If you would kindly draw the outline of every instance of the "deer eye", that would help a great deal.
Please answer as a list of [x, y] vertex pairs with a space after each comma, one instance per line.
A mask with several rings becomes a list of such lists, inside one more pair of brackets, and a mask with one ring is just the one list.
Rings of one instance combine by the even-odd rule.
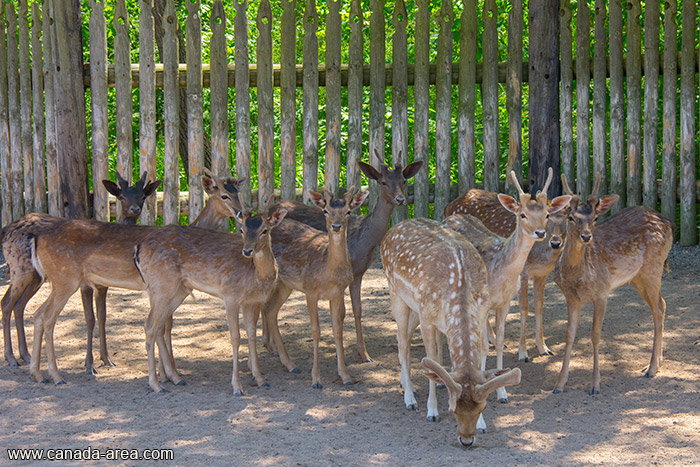
[[574, 221], [574, 217], [570, 215], [569, 217], [568, 215], [568, 220], [572, 222]]
[[546, 219], [549, 219], [550, 217], [550, 216], [548, 213], [546, 216]]
[[223, 200], [228, 200], [231, 198], [227, 195], [222, 195], [221, 198]]
[[262, 232], [262, 235], [266, 235], [268, 233], [268, 229], [264, 229]]
[[527, 216], [523, 213], [521, 213], [520, 216], [522, 219], [527, 219]]
[[593, 220], [593, 222], [596, 222], [598, 218], [598, 216], [596, 216]]

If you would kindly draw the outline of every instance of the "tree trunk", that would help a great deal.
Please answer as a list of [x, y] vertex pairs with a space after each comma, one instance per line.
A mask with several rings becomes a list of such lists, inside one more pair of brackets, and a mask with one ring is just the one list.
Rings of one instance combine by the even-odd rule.
[[553, 168], [555, 176], [549, 189], [549, 197], [561, 193], [560, 170], [559, 123], [559, 98], [558, 91], [559, 69], [559, 0], [531, 0], [529, 9], [530, 59], [529, 81], [530, 91], [530, 149], [529, 185], [533, 193], [545, 183], [549, 166]]
[[62, 211], [63, 217], [78, 218], [89, 218], [88, 196], [87, 146], [85, 99], [83, 80], [81, 7], [79, 0], [52, 1], [49, 4], [53, 25], [50, 31], [55, 66], [54, 79], [56, 106], [57, 154], [60, 177], [60, 186], [63, 202]]

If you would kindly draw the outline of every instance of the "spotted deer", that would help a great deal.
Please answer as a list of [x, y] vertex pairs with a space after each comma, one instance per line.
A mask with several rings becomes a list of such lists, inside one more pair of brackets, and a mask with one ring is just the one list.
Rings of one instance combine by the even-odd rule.
[[[361, 294], [362, 277], [377, 256], [377, 249], [390, 224], [391, 215], [395, 206], [403, 206], [406, 202], [404, 191], [407, 181], [416, 175], [423, 165], [422, 161], [415, 162], [404, 168], [399, 164], [393, 169], [381, 163], [378, 170], [362, 161], [358, 162], [360, 169], [368, 178], [377, 182], [379, 186], [379, 197], [372, 211], [362, 217], [351, 217], [348, 228], [348, 247], [353, 274], [353, 279], [349, 287], [356, 332], [357, 350], [361, 361], [366, 362], [372, 361], [365, 344], [361, 322], [362, 313]], [[326, 231], [326, 220], [323, 212], [320, 208], [293, 201], [281, 201], [280, 206], [288, 210], [287, 218], [302, 222], [322, 231]]]
[[[554, 271], [554, 279], [566, 298], [568, 313], [568, 324], [566, 336], [566, 347], [560, 373], [553, 392], [558, 393], [564, 390], [568, 377], [569, 364], [582, 303], [592, 302], [594, 310], [591, 337], [593, 348], [593, 373], [590, 394], [598, 394], [600, 390], [599, 345], [603, 319], [606, 310], [607, 298], [611, 291], [630, 282], [651, 309], [654, 326], [653, 346], [650, 364], [644, 371], [645, 376], [651, 378], [656, 374], [662, 361], [662, 343], [664, 319], [666, 304], [660, 293], [663, 270], [673, 241], [673, 222], [655, 211], [643, 206], [628, 207], [618, 212], [596, 226], [598, 217], [608, 212], [620, 197], [615, 194], [598, 199], [600, 178], [597, 173], [594, 189], [585, 202], [575, 196], [571, 203], [571, 211], [568, 221], [568, 241]], [[571, 194], [566, 178], [561, 175], [565, 190]]]
[[[561, 254], [566, 238], [566, 229], [568, 214], [568, 208], [550, 215], [545, 226], [546, 234], [544, 241], [535, 243], [531, 249], [520, 277], [519, 298], [519, 307], [521, 318], [521, 332], [518, 352], [520, 361], [529, 362], [527, 347], [527, 318], [529, 311], [529, 301], [528, 296], [529, 278], [533, 277], [533, 299], [535, 322], [535, 341], [538, 355], [554, 355], [544, 340], [542, 313], [546, 280], [550, 272], [554, 269], [556, 262]], [[517, 224], [516, 216], [502, 206], [498, 199], [498, 194], [478, 189], [473, 189], [449, 203], [444, 212], [445, 219], [453, 214], [469, 214], [481, 220], [488, 229], [500, 236], [506, 238], [512, 234]]]
[[282, 220], [287, 212], [283, 208], [268, 212], [268, 207], [254, 216], [244, 210], [234, 217], [241, 227], [241, 234], [214, 231], [191, 227], [169, 226], [153, 232], [139, 243], [134, 257], [149, 296], [150, 310], [146, 323], [146, 343], [149, 371], [149, 385], [155, 392], [165, 392], [157, 379], [154, 346], [157, 342], [166, 377], [175, 384], [184, 384], [184, 380], [177, 373], [171, 351], [166, 345], [165, 326], [173, 313], [190, 293], [195, 289], [223, 299], [233, 348], [233, 368], [232, 383], [234, 394], [239, 397], [244, 394], [240, 379], [238, 362], [240, 342], [239, 314], [242, 314], [248, 337], [249, 355], [249, 366], [258, 386], [267, 385], [258, 364], [256, 345], [256, 321], [262, 307], [272, 291], [277, 280], [278, 268], [271, 246], [270, 233]]
[[287, 219], [272, 232], [272, 247], [279, 266], [279, 280], [268, 302], [264, 307], [264, 318], [267, 322], [267, 327], [281, 361], [289, 371], [298, 372], [283, 343], [278, 326], [278, 314], [281, 307], [294, 289], [305, 293], [312, 329], [313, 349], [312, 388], [323, 388], [320, 373], [319, 351], [320, 337], [320, 327], [318, 317], [318, 301], [322, 299], [330, 301], [330, 311], [336, 348], [338, 374], [345, 385], [353, 384], [345, 363], [343, 339], [343, 322], [345, 314], [344, 291], [353, 280], [353, 273], [348, 250], [347, 230], [351, 211], [361, 206], [369, 192], [356, 193], [357, 189], [353, 189], [340, 198], [335, 198], [328, 191], [323, 194], [309, 190], [309, 197], [323, 212], [326, 219], [326, 233], [298, 221]]
[[[552, 171], [550, 167], [548, 179], [542, 191], [537, 193], [534, 199], [522, 190], [513, 171], [511, 176], [519, 193], [520, 202], [507, 195], [499, 194], [498, 198], [502, 205], [516, 216], [516, 228], [507, 240], [495, 234], [485, 227], [483, 223], [475, 217], [467, 215], [453, 215], [444, 220], [443, 224], [465, 236], [476, 248], [482, 256], [488, 272], [488, 282], [491, 300], [491, 305], [496, 317], [496, 333], [495, 344], [497, 356], [496, 369], [503, 369], [503, 348], [506, 317], [511, 299], [516, 293], [518, 285], [518, 278], [522, 272], [531, 249], [537, 241], [542, 241], [546, 235], [545, 226], [549, 216], [562, 210], [568, 206], [571, 196], [565, 195], [555, 198], [549, 203], [546, 192], [552, 178]], [[508, 400], [505, 388], [498, 388], [498, 400], [505, 404]]]
[[[1, 302], [3, 319], [5, 350], [5, 359], [13, 366], [20, 365], [13, 355], [9, 327], [11, 314], [14, 312], [19, 349], [21, 359], [28, 363], [31, 359], [26, 343], [23, 315], [27, 303], [36, 294], [43, 281], [31, 263], [31, 247], [32, 239], [51, 232], [54, 228], [70, 220], [33, 212], [7, 226], [2, 231], [2, 239], [3, 253], [6, 259], [10, 274], [10, 285]], [[141, 212], [142, 205], [148, 197], [154, 194], [161, 181], [148, 182], [148, 175], [145, 171], [141, 178], [132, 186], [116, 171], [117, 184], [107, 179], [102, 181], [107, 191], [116, 197], [121, 207], [120, 223], [125, 224], [136, 224]], [[94, 373], [92, 355], [92, 335], [94, 330], [95, 316], [93, 309], [93, 288], [85, 286], [81, 288], [81, 292], [88, 336], [88, 346], [86, 365], [88, 373]], [[106, 304], [106, 288], [96, 287], [95, 303], [100, 324], [100, 336], [102, 360], [105, 365], [113, 365], [106, 352], [106, 341], [104, 341], [104, 324]]]
[[[436, 382], [442, 382], [447, 387], [449, 398], [449, 411], [455, 415], [458, 427], [458, 440], [462, 446], [471, 446], [476, 441], [477, 427], [486, 429], [481, 414], [486, 405], [488, 393], [505, 386], [519, 384], [521, 376], [520, 369], [484, 372], [488, 346], [486, 332], [486, 324], [490, 301], [487, 269], [477, 250], [463, 236], [433, 220], [425, 219], [411, 219], [402, 222], [390, 229], [381, 244], [381, 259], [389, 285], [392, 314], [398, 326], [397, 336], [402, 388], [407, 409], [416, 410], [417, 406], [410, 374], [410, 342], [414, 329], [419, 323], [427, 357], [421, 361], [430, 379], [427, 418], [436, 422], [439, 418], [436, 393]], [[437, 361], [437, 333], [446, 335], [453, 369], [449, 373]]]

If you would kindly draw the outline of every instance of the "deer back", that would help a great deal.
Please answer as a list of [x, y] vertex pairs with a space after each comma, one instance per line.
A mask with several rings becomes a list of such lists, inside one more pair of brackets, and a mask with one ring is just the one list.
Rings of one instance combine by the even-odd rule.
[[517, 224], [515, 215], [504, 208], [498, 199], [497, 193], [487, 191], [479, 189], [471, 189], [465, 194], [450, 202], [446, 207], [444, 211], [444, 217], [446, 218], [454, 214], [467, 214], [475, 217], [481, 220], [486, 227], [491, 231], [502, 237], [508, 237], [515, 229]]

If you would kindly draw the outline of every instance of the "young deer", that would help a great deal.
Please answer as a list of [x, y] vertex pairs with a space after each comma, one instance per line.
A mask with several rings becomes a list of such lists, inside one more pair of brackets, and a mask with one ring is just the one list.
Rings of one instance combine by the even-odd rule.
[[[484, 367], [488, 347], [486, 329], [489, 304], [488, 274], [484, 263], [476, 249], [461, 235], [431, 219], [409, 219], [391, 228], [381, 243], [381, 259], [389, 285], [392, 313], [398, 327], [397, 337], [404, 401], [408, 410], [417, 410], [414, 389], [410, 377], [410, 340], [416, 325], [420, 324], [427, 357], [421, 362], [429, 371], [430, 384], [427, 419], [436, 422], [439, 418], [436, 394], [436, 383], [441, 382], [446, 385], [449, 395], [449, 411], [455, 414], [458, 426], [458, 441], [464, 446], [470, 446], [475, 442], [478, 421], [484, 423], [481, 414], [485, 407], [487, 395], [502, 386], [519, 384], [521, 375], [519, 369], [485, 372]], [[448, 373], [436, 360], [438, 331], [447, 337], [452, 364], [452, 372]]]
[[[597, 195], [601, 178], [596, 174], [596, 182], [591, 196], [583, 203], [575, 196], [571, 203], [571, 214], [568, 220], [568, 239], [564, 251], [555, 268], [554, 279], [566, 298], [568, 313], [568, 325], [566, 337], [566, 347], [561, 371], [553, 392], [560, 393], [565, 387], [568, 377], [568, 369], [582, 303], [592, 301], [594, 310], [591, 338], [593, 349], [593, 374], [590, 394], [598, 394], [600, 390], [600, 376], [598, 347], [608, 296], [611, 291], [630, 282], [651, 308], [654, 325], [654, 334], [651, 360], [649, 365], [644, 371], [644, 375], [651, 378], [655, 375], [662, 361], [662, 347], [663, 327], [666, 304], [660, 293], [661, 283], [664, 266], [673, 241], [673, 222], [654, 210], [641, 206], [625, 208], [596, 226], [596, 222], [599, 216], [608, 212], [620, 197], [615, 194], [599, 199]], [[567, 192], [572, 193], [563, 174], [562, 181]]]
[[[513, 171], [511, 175], [520, 194], [520, 202], [507, 195], [499, 194], [498, 199], [505, 208], [516, 215], [516, 229], [506, 240], [487, 229], [481, 221], [469, 215], [453, 215], [443, 221], [444, 225], [453, 229], [466, 237], [478, 250], [487, 267], [491, 304], [496, 316], [496, 335], [495, 344], [497, 355], [497, 369], [503, 368], [503, 348], [506, 317], [511, 299], [516, 293], [518, 285], [517, 279], [522, 272], [529, 254], [535, 242], [543, 240], [546, 234], [545, 227], [549, 215], [565, 209], [572, 197], [568, 195], [559, 196], [548, 203], [546, 191], [552, 178], [552, 169], [542, 191], [537, 193], [535, 199], [522, 190]], [[498, 388], [498, 400], [504, 404], [508, 401], [505, 388]]]
[[[5, 359], [13, 366], [20, 365], [13, 355], [9, 325], [11, 315], [14, 311], [20, 356], [27, 364], [31, 359], [26, 343], [23, 316], [27, 302], [35, 295], [42, 283], [42, 279], [33, 267], [31, 260], [31, 244], [33, 238], [50, 233], [52, 229], [69, 221], [69, 219], [53, 217], [45, 214], [31, 213], [5, 227], [2, 231], [2, 239], [3, 253], [6, 259], [10, 274], [10, 285], [2, 300], [2, 308], [5, 349]], [[154, 193], [162, 180], [147, 183], [147, 171], [132, 187], [116, 172], [117, 184], [109, 180], [102, 181], [106, 189], [117, 198], [121, 206], [121, 224], [136, 224], [143, 204], [146, 198]], [[86, 365], [89, 373], [93, 373], [91, 345], [95, 319], [92, 304], [93, 290], [89, 287], [83, 287], [81, 291], [88, 332], [88, 355], [86, 359]], [[100, 322], [100, 331], [101, 343], [104, 337], [103, 328], [106, 293], [106, 289], [97, 286], [96, 305]], [[102, 353], [103, 364], [112, 365], [106, 353]]]
[[[389, 226], [394, 207], [406, 204], [404, 189], [407, 181], [414, 176], [422, 167], [423, 161], [414, 162], [403, 169], [399, 163], [393, 170], [381, 163], [379, 170], [366, 163], [358, 162], [361, 171], [369, 178], [378, 182], [380, 189], [380, 195], [373, 210], [366, 216], [351, 218], [348, 228], [348, 247], [353, 274], [353, 279], [349, 287], [355, 325], [358, 353], [362, 362], [372, 362], [365, 345], [361, 322], [362, 313], [361, 294], [362, 277], [377, 256], [377, 249]], [[279, 204], [288, 211], [286, 218], [297, 220], [322, 231], [326, 231], [326, 220], [321, 209], [293, 201], [284, 201]]]
[[281, 208], [268, 213], [267, 209], [256, 216], [245, 212], [236, 215], [236, 221], [241, 225], [242, 235], [180, 226], [169, 226], [154, 232], [138, 245], [135, 256], [135, 261], [146, 285], [151, 307], [146, 323], [146, 343], [149, 367], [149, 385], [155, 392], [165, 392], [157, 379], [154, 349], [154, 341], [158, 344], [160, 359], [163, 363], [166, 376], [175, 384], [185, 384], [176, 371], [170, 348], [166, 346], [164, 335], [166, 322], [194, 288], [224, 300], [233, 351], [233, 370], [232, 383], [234, 395], [244, 395], [237, 366], [240, 342], [239, 310], [242, 314], [247, 331], [249, 351], [249, 366], [259, 387], [266, 384], [258, 364], [256, 346], [256, 323], [260, 310], [272, 291], [277, 278], [278, 268], [271, 248], [270, 233], [284, 218], [286, 211]]
[[[528, 362], [526, 330], [529, 307], [528, 292], [529, 278], [533, 276], [533, 290], [535, 325], [535, 338], [538, 355], [554, 355], [545, 343], [543, 330], [542, 313], [546, 280], [550, 272], [554, 269], [556, 262], [561, 254], [566, 238], [566, 229], [568, 214], [568, 208], [550, 215], [546, 225], [546, 235], [544, 241], [535, 243], [531, 249], [520, 277], [519, 300], [519, 307], [521, 318], [521, 333], [518, 351], [520, 361]], [[481, 220], [487, 228], [496, 234], [505, 238], [509, 237], [516, 228], [516, 217], [501, 205], [498, 199], [498, 194], [478, 189], [473, 189], [449, 203], [445, 210], [445, 219], [453, 214], [469, 214]]]
[[279, 280], [264, 310], [268, 330], [283, 363], [289, 371], [298, 372], [286, 350], [280, 334], [277, 321], [279, 310], [294, 289], [306, 293], [306, 300], [311, 322], [314, 351], [312, 374], [312, 387], [322, 389], [319, 362], [320, 329], [318, 318], [318, 299], [329, 299], [333, 331], [336, 347], [338, 373], [345, 385], [353, 384], [346, 367], [343, 347], [344, 290], [354, 279], [348, 251], [347, 231], [350, 212], [362, 205], [369, 192], [356, 194], [355, 188], [345, 194], [343, 198], [335, 198], [329, 193], [322, 194], [309, 190], [310, 199], [324, 212], [327, 234], [295, 220], [287, 219], [272, 233], [272, 245], [279, 269]]

